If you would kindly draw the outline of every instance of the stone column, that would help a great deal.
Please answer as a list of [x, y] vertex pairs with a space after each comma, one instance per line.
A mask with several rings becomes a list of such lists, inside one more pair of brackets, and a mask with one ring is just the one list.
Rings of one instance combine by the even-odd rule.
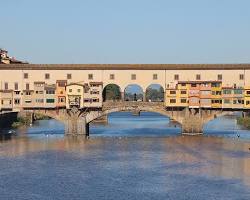
[[146, 92], [143, 92], [143, 101], [146, 102]]
[[121, 101], [125, 101], [125, 99], [124, 92], [119, 93], [121, 94]]
[[72, 117], [68, 117], [65, 122], [65, 135], [89, 135], [89, 124], [86, 123], [85, 117], [74, 118], [74, 116]]
[[190, 110], [187, 109], [183, 112], [185, 112], [184, 116], [185, 116], [182, 121], [182, 132], [183, 134], [192, 135], [197, 135], [202, 134], [203, 130], [203, 123], [204, 125], [203, 119], [201, 115], [201, 111], [200, 111], [197, 113], [195, 113], [195, 110], [188, 111]]

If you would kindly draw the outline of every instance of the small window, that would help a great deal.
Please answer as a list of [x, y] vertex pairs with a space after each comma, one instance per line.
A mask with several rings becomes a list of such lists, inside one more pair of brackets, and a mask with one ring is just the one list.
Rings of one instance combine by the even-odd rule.
[[196, 80], [201, 80], [201, 75], [200, 74], [196, 74]]
[[179, 75], [177, 74], [174, 75], [174, 80], [179, 80]]
[[223, 77], [222, 74], [218, 74], [217, 76], [217, 80], [220, 80], [218, 81], [222, 80]]
[[14, 104], [20, 104], [20, 99], [14, 99]]
[[67, 79], [72, 79], [72, 74], [67, 74]]
[[110, 80], [114, 80], [115, 79], [115, 75], [114, 74], [110, 74]]
[[89, 80], [93, 80], [93, 74], [88, 74], [88, 78]]
[[185, 90], [181, 90], [181, 94], [187, 94], [187, 91]]
[[18, 91], [18, 83], [16, 82], [14, 86], [16, 91], [17, 89]]
[[26, 90], [29, 90], [30, 89], [29, 84], [30, 83], [26, 83]]
[[172, 90], [171, 89], [170, 94], [176, 94], [176, 91]]
[[158, 78], [157, 74], [153, 74], [153, 80], [157, 80]]
[[181, 103], [186, 103], [188, 101], [185, 99], [181, 99]]
[[72, 91], [72, 89], [69, 89], [70, 94]]
[[80, 93], [82, 91], [79, 89], [77, 89], [78, 93]]
[[50, 79], [50, 74], [48, 73], [45, 74], [45, 79]]
[[46, 99], [46, 103], [54, 103], [56, 101], [53, 99]]
[[244, 80], [244, 74], [240, 74], [239, 77], [240, 80]]
[[176, 103], [176, 99], [170, 99], [170, 103], [173, 104], [171, 103]]
[[131, 80], [136, 80], [136, 74], [132, 74], [131, 76]]
[[28, 73], [24, 73], [24, 79], [28, 79]]
[[8, 90], [8, 83], [6, 81], [4, 85], [5, 90]]

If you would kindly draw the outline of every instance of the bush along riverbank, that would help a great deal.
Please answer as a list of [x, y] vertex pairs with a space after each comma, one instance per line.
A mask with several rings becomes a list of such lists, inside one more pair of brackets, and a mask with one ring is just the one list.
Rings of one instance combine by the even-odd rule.
[[250, 117], [243, 117], [245, 118], [241, 117], [237, 119], [237, 123], [242, 126], [248, 129], [250, 129]]
[[12, 123], [12, 128], [18, 128], [22, 127], [27, 126], [31, 123], [31, 121], [30, 117], [19, 117], [16, 119], [18, 120]]
[[[14, 129], [18, 128], [28, 126], [31, 124], [32, 124], [31, 116], [21, 116], [23, 117], [18, 117], [16, 121], [12, 123], [12, 128], [16, 128]], [[49, 117], [41, 114], [37, 114], [34, 116], [34, 120], [46, 120], [50, 119]]]

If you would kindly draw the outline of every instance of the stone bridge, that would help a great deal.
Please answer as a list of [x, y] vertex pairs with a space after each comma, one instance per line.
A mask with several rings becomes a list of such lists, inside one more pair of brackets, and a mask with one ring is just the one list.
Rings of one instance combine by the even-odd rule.
[[25, 112], [30, 112], [34, 114], [41, 114], [45, 115], [62, 122], [65, 124], [65, 134], [70, 135], [89, 135], [89, 124], [93, 121], [110, 113], [126, 111], [138, 113], [142, 111], [153, 112], [169, 117], [180, 124], [182, 128], [182, 133], [191, 135], [196, 134], [202, 134], [203, 125], [209, 121], [213, 119], [224, 115], [228, 115], [234, 113], [231, 111], [224, 111], [220, 109], [216, 110], [210, 109], [203, 109], [175, 108], [166, 108], [162, 102], [104, 102], [102, 109], [98, 110], [87, 110], [89, 109], [79, 110], [76, 107], [70, 110], [62, 109], [40, 110], [25, 110]]

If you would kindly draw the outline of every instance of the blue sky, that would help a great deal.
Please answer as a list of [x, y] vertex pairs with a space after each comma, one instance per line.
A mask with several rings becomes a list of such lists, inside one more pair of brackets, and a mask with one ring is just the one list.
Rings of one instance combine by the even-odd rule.
[[244, 0], [0, 0], [2, 21], [0, 32], [0, 47], [8, 49], [10, 54], [20, 59], [26, 60], [32, 63], [250, 63], [250, 0]]

